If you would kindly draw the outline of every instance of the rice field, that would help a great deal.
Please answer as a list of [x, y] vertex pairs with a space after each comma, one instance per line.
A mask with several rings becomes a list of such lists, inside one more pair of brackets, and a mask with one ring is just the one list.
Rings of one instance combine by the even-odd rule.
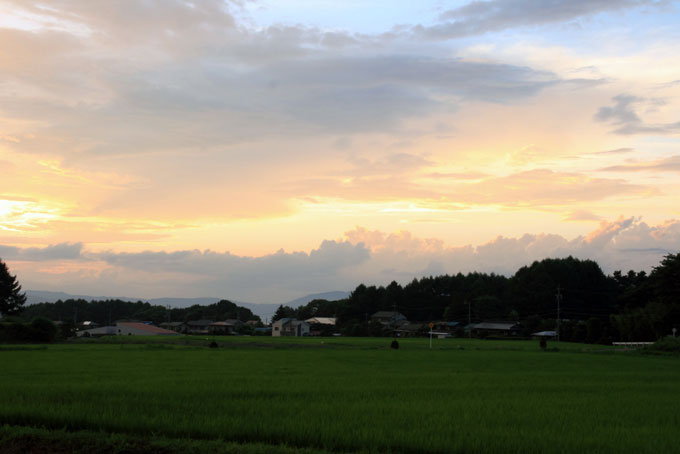
[[561, 344], [558, 351], [540, 351], [537, 342], [487, 341], [450, 339], [436, 340], [431, 351], [425, 339], [402, 340], [400, 350], [389, 350], [389, 339], [347, 339], [233, 338], [217, 338], [220, 348], [208, 349], [206, 339], [186, 338], [139, 343], [140, 339], [125, 338], [123, 343], [101, 342], [0, 348], [0, 424], [66, 431], [83, 431], [153, 439], [224, 441], [242, 447], [242, 452], [272, 452], [292, 448], [307, 452], [480, 453], [599, 452], [671, 453], [680, 450], [680, 360], [675, 357], [616, 352], [597, 346]]

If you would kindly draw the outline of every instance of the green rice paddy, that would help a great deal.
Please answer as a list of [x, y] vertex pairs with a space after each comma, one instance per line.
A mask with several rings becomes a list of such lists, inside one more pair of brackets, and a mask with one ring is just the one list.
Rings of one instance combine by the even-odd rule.
[[560, 343], [558, 351], [540, 351], [537, 342], [489, 341], [451, 339], [435, 340], [431, 351], [427, 339], [402, 339], [400, 350], [389, 350], [389, 339], [310, 339], [217, 337], [220, 349], [207, 348], [208, 340], [197, 338], [147, 339], [115, 338], [110, 341], [42, 346], [0, 346], [0, 421], [6, 432], [21, 426], [62, 433], [95, 433], [139, 439], [198, 440], [230, 446], [230, 452], [339, 452], [564, 453], [583, 452], [614, 453], [671, 453], [680, 450], [680, 361], [677, 356], [658, 356], [614, 351], [610, 348]]

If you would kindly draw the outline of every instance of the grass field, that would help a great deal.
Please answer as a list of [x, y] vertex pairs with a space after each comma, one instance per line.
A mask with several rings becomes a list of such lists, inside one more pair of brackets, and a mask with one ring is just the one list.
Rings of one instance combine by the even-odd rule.
[[99, 342], [40, 346], [0, 346], [1, 424], [6, 424], [0, 436], [31, 427], [57, 440], [54, 435], [80, 433], [84, 436], [128, 437], [132, 440], [161, 440], [167, 445], [193, 443], [208, 443], [195, 449], [215, 452], [220, 445], [224, 452], [336, 452], [485, 453], [530, 452], [669, 453], [680, 450], [680, 361], [677, 357], [615, 352], [605, 347], [561, 343], [558, 351], [540, 351], [538, 342], [461, 340], [457, 339], [435, 340], [431, 351], [426, 339], [402, 340], [400, 350], [388, 349], [390, 339], [308, 339], [240, 337], [216, 338], [221, 348], [209, 349], [205, 338], [154, 339], [150, 342], [128, 337]]

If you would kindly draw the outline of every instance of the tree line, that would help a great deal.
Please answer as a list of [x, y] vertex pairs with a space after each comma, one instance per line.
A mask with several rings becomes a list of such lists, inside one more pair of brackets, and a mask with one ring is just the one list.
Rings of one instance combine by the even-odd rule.
[[376, 311], [398, 311], [412, 321], [457, 321], [462, 325], [484, 321], [519, 321], [525, 336], [537, 331], [554, 329], [560, 319], [560, 336], [561, 340], [596, 343], [608, 343], [615, 341], [657, 340], [680, 326], [680, 254], [670, 254], [650, 273], [631, 271], [624, 273], [617, 271], [610, 276], [605, 275], [596, 262], [572, 257], [540, 260], [521, 268], [511, 277], [476, 272], [463, 274], [423, 277], [403, 286], [393, 282], [386, 286], [367, 286], [361, 283], [346, 299], [335, 301], [315, 300], [296, 308], [280, 306], [273, 317], [274, 321], [284, 317], [304, 319], [316, 316], [337, 318], [336, 329], [346, 335], [368, 335], [385, 334], [383, 327], [369, 319]]
[[150, 321], [156, 324], [173, 321], [182, 322], [204, 319], [216, 321], [221, 320], [234, 319], [243, 321], [256, 320], [260, 322], [260, 318], [249, 309], [238, 305], [228, 300], [222, 300], [209, 305], [195, 305], [185, 308], [172, 308], [148, 303], [142, 301], [132, 302], [115, 299], [98, 301], [89, 301], [82, 299], [69, 299], [53, 303], [41, 303], [27, 306], [18, 314], [22, 319], [29, 321], [39, 317], [55, 321], [70, 322], [76, 324], [86, 321], [93, 321], [100, 325], [112, 325], [118, 320], [131, 320]]
[[[398, 311], [412, 321], [455, 321], [464, 324], [491, 320], [520, 322], [525, 336], [539, 330], [554, 330], [559, 319], [561, 340], [597, 343], [655, 340], [667, 335], [680, 324], [680, 253], [667, 255], [649, 274], [643, 271], [615, 272], [607, 277], [596, 262], [571, 257], [537, 261], [521, 268], [511, 277], [476, 272], [463, 274], [422, 277], [403, 286], [394, 281], [386, 286], [359, 284], [348, 298], [336, 301], [318, 299], [296, 308], [280, 305], [272, 321], [285, 317], [306, 319], [316, 317], [337, 317], [336, 330], [346, 335], [387, 335], [382, 325], [371, 321], [371, 314], [380, 311]], [[0, 312], [4, 316], [13, 314], [28, 322], [39, 318], [75, 324], [88, 319], [104, 326], [119, 320], [145, 320], [159, 324], [166, 321], [214, 320], [237, 319], [243, 321], [260, 319], [250, 310], [224, 299], [208, 306], [195, 305], [187, 308], [169, 308], [140, 301], [132, 302], [118, 300], [92, 301], [77, 299], [24, 306], [25, 298], [18, 283], [0, 259]]]

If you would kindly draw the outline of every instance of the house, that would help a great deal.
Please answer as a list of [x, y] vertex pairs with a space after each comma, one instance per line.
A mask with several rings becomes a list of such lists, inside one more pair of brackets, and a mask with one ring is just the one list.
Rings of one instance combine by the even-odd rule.
[[537, 332], [531, 334], [534, 339], [544, 339], [549, 340], [554, 339], [558, 336], [556, 331], [540, 331], [542, 332]]
[[110, 335], [117, 335], [117, 326], [105, 326], [103, 327], [93, 328], [80, 330], [76, 331], [76, 337], [100, 337]]
[[116, 325], [118, 335], [155, 335], [174, 336], [179, 334], [174, 331], [165, 329], [149, 324], [134, 322], [118, 322]]
[[195, 320], [193, 321], [189, 321], [185, 323], [186, 329], [185, 333], [192, 334], [210, 334], [210, 325], [214, 322], [211, 320]]
[[237, 330], [240, 326], [245, 324], [239, 320], [233, 319], [228, 319], [228, 320], [211, 323], [208, 328], [210, 333], [213, 334], [229, 335], [236, 334]]
[[394, 329], [394, 333], [400, 337], [407, 337], [424, 336], [429, 330], [429, 326], [425, 323], [405, 323]]
[[289, 318], [282, 318], [272, 324], [272, 337], [287, 336], [310, 336], [310, 325], [305, 321]]
[[79, 337], [99, 337], [109, 335], [179, 335], [174, 331], [165, 329], [148, 324], [137, 322], [119, 322], [114, 326], [108, 326], [78, 331], [76, 334]]
[[336, 320], [338, 320], [334, 317], [312, 317], [312, 318], [305, 320], [305, 321], [311, 325], [319, 324], [320, 325], [330, 325], [334, 326], [336, 324]]
[[463, 333], [464, 326], [460, 322], [452, 321], [434, 321], [432, 330], [438, 333], [446, 333], [450, 335], [449, 337], [456, 335], [461, 336]]
[[483, 322], [474, 325], [472, 329], [474, 334], [478, 337], [497, 336], [516, 336], [519, 332], [521, 328], [520, 324], [516, 322]]
[[310, 335], [314, 336], [318, 336], [331, 335], [335, 333], [335, 327], [337, 319], [334, 317], [313, 317], [305, 320], [310, 326]]
[[182, 333], [185, 332], [185, 324], [182, 322], [165, 322], [158, 325], [162, 328], [174, 331], [178, 333]]
[[407, 320], [406, 316], [398, 312], [394, 311], [378, 311], [371, 316], [371, 321], [376, 321], [386, 326], [395, 326], [399, 324], [404, 324], [400, 322], [406, 322]]

